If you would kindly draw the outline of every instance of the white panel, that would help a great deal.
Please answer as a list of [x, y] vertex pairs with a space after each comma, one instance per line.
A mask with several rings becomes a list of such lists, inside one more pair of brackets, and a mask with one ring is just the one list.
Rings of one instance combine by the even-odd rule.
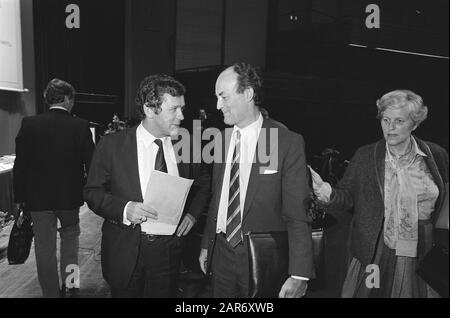
[[23, 91], [22, 54], [21, 28], [20, 13], [20, 4], [19, 0], [0, 0], [0, 89], [2, 90]]

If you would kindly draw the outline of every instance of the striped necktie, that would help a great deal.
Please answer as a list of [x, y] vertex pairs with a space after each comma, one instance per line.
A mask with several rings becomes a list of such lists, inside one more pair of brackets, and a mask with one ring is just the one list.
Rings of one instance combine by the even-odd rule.
[[227, 217], [226, 234], [226, 239], [233, 248], [242, 241], [241, 216], [239, 179], [240, 144], [240, 132], [236, 130], [235, 148], [233, 154], [233, 159], [231, 165], [230, 177], [229, 190], [229, 197]]

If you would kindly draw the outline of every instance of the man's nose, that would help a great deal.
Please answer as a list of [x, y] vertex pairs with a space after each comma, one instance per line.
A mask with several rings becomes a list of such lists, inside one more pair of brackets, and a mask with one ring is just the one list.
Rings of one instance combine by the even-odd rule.
[[179, 108], [177, 111], [177, 117], [180, 121], [184, 120], [184, 118], [183, 111]]
[[223, 103], [220, 98], [219, 100], [218, 98], [217, 103], [217, 109], [220, 110], [223, 108]]

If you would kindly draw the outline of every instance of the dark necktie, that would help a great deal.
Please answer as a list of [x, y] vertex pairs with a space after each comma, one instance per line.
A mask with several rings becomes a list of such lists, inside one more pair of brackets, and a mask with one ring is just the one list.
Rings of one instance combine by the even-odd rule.
[[236, 130], [236, 135], [235, 148], [233, 154], [233, 159], [231, 165], [229, 189], [229, 196], [227, 216], [226, 235], [226, 240], [234, 247], [239, 244], [242, 240], [241, 217], [240, 199], [239, 178], [240, 140], [240, 132]]
[[162, 142], [160, 139], [155, 139], [154, 143], [155, 142], [159, 148], [157, 153], [155, 163], [154, 170], [160, 171], [166, 173], [167, 173], [167, 168], [165, 159], [164, 154]]

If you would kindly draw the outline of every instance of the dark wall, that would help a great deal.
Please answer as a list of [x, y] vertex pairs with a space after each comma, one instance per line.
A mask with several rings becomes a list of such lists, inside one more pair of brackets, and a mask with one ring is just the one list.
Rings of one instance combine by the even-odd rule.
[[[40, 0], [35, 2], [34, 12], [37, 67], [37, 86], [38, 92], [42, 92], [49, 80], [56, 77], [63, 79], [71, 83], [81, 95], [77, 95], [73, 112], [77, 115], [93, 121], [105, 122], [110, 120], [114, 112], [123, 113], [124, 87], [124, 56], [125, 4], [124, 0], [109, 1], [105, 0], [77, 0], [73, 1], [57, 0]], [[80, 28], [67, 29], [65, 21], [68, 15], [65, 11], [67, 4], [75, 4], [79, 6], [80, 12]], [[38, 103], [38, 112], [45, 111], [46, 107], [40, 97]], [[107, 95], [105, 98], [95, 95]]]
[[136, 117], [136, 106], [134, 101], [139, 84], [143, 78], [151, 74], [162, 73], [173, 75], [175, 66], [175, 33], [176, 27], [175, 23], [176, 5], [176, 0], [126, 0], [126, 23], [125, 32], [126, 36], [125, 51], [125, 85], [126, 95], [124, 108], [126, 117]]
[[[415, 131], [419, 137], [436, 142], [448, 149], [449, 140], [448, 111], [449, 100], [448, 91], [449, 80], [448, 63], [448, 1], [378, 1], [381, 22], [379, 29], [368, 29], [365, 24], [366, 16], [365, 7], [371, 1], [359, 0], [346, 1], [332, 0], [326, 2], [312, 0], [294, 3], [287, 0], [271, 0], [270, 25], [268, 39], [266, 74], [268, 74], [267, 108], [274, 117], [286, 123], [290, 128], [303, 134], [311, 153], [316, 153], [326, 146], [335, 145], [349, 158], [358, 147], [382, 138], [381, 128], [376, 118], [376, 100], [386, 93], [396, 89], [410, 89], [422, 96], [429, 109], [429, 118]], [[376, 48], [397, 49], [397, 53]], [[290, 16], [298, 16], [298, 20], [290, 21]], [[358, 47], [351, 44], [363, 45]]]
[[[309, 158], [313, 157], [326, 147], [335, 145], [346, 159], [350, 159], [357, 148], [382, 138], [381, 128], [377, 118], [376, 100], [386, 93], [396, 89], [410, 89], [422, 96], [429, 109], [429, 118], [415, 131], [418, 137], [435, 142], [448, 149], [448, 108], [449, 102], [448, 48], [448, 1], [427, 2], [420, 0], [412, 2], [404, 1], [378, 1], [381, 12], [381, 29], [367, 29], [365, 25], [365, 8], [369, 1], [361, 0], [344, 1], [338, 0], [323, 1], [313, 0], [304, 1], [270, 0], [268, 12], [267, 51], [265, 70], [265, 88], [266, 98], [264, 107], [270, 111], [270, 116], [284, 123], [292, 130], [304, 135]], [[208, 125], [223, 126], [221, 113], [216, 110], [216, 99], [214, 95], [214, 83], [219, 72], [220, 67], [176, 74], [188, 88], [186, 101], [188, 106], [186, 120], [198, 117], [198, 109], [205, 108], [208, 114]], [[241, 20], [241, 16], [227, 15], [227, 22], [237, 30], [245, 25]], [[251, 51], [260, 51], [256, 45], [247, 47], [241, 59], [250, 63]], [[376, 47], [399, 49], [407, 52], [392, 52], [377, 50]], [[242, 6], [242, 16], [251, 15], [251, 10], [245, 11], [246, 6]], [[362, 44], [367, 47], [351, 46], [352, 42]], [[247, 43], [252, 43], [252, 39], [243, 38]], [[234, 50], [232, 44], [227, 49]], [[261, 27], [262, 34], [265, 28]]]
[[[317, 49], [315, 53], [297, 51], [297, 59], [289, 59], [292, 65], [285, 65], [277, 70], [267, 71], [269, 75], [266, 85], [268, 88], [266, 104], [272, 116], [286, 123], [291, 129], [303, 134], [312, 153], [316, 153], [326, 146], [336, 145], [349, 159], [357, 147], [383, 138], [377, 118], [376, 100], [386, 93], [396, 89], [409, 89], [421, 95], [429, 109], [429, 117], [415, 132], [418, 137], [435, 142], [448, 149], [449, 121], [448, 107], [449, 103], [448, 87], [449, 83], [448, 72], [448, 59], [444, 59], [374, 50], [366, 48], [337, 47], [324, 50]], [[295, 75], [295, 69], [302, 69], [306, 75]], [[279, 74], [274, 76], [269, 74]]]

